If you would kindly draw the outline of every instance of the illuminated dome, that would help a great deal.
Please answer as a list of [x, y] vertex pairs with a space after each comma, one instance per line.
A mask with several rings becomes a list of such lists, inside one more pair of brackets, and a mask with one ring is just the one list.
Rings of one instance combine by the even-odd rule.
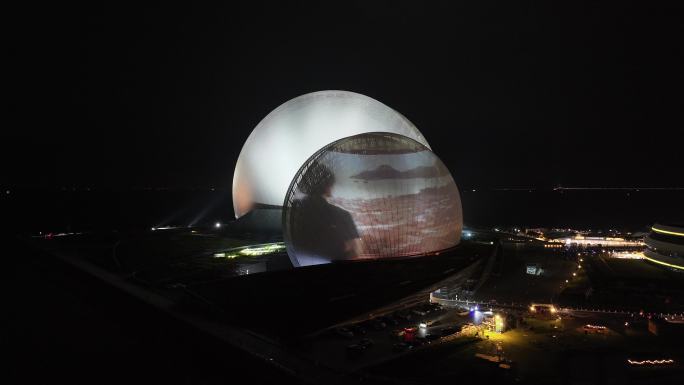
[[256, 205], [281, 206], [287, 189], [296, 172], [305, 161], [319, 149], [339, 139], [368, 132], [386, 132], [399, 134], [415, 140], [429, 148], [425, 139], [413, 124], [395, 110], [367, 96], [347, 91], [320, 91], [299, 96], [281, 105], [265, 117], [252, 132], [245, 143], [238, 158], [233, 179], [233, 201], [236, 218], [240, 218]]
[[283, 235], [291, 261], [296, 267], [327, 263], [334, 261], [416, 256], [447, 249], [459, 244], [462, 227], [462, 212], [459, 191], [449, 171], [437, 156], [426, 146], [405, 136], [389, 133], [366, 133], [338, 140], [325, 146], [303, 163], [292, 180], [283, 204]]

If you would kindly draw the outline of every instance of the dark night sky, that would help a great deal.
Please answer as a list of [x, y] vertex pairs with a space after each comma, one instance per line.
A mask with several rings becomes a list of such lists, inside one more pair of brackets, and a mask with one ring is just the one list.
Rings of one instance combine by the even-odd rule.
[[117, 3], [101, 8], [67, 7], [16, 11], [17, 27], [11, 37], [10, 112], [19, 118], [2, 129], [4, 184], [32, 187], [86, 186], [108, 188], [150, 186], [230, 188], [233, 168], [241, 147], [253, 127], [274, 107], [302, 93], [326, 89], [341, 89], [364, 93], [403, 113], [422, 131], [436, 153], [444, 160], [459, 185], [466, 187], [539, 186], [682, 186], [682, 110], [684, 89], [681, 10], [645, 2], [596, 6], [569, 2], [564, 8], [526, 5], [503, 1], [491, 6], [481, 2], [443, 2], [347, 1], [327, 5], [284, 2], [278, 5], [250, 0], [249, 6], [226, 5], [222, 9], [126, 7]]

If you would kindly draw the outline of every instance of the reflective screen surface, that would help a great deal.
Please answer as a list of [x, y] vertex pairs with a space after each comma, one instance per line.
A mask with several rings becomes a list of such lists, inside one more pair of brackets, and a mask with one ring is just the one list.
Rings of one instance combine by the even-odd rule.
[[367, 96], [347, 91], [320, 91], [299, 96], [279, 106], [265, 117], [256, 127], [247, 139], [238, 158], [233, 178], [233, 189], [232, 193], [235, 216], [239, 218], [258, 205], [281, 206], [288, 186], [300, 166], [319, 149], [339, 139], [363, 133], [374, 132], [385, 132], [396, 133], [413, 139], [429, 147], [424, 137], [412, 123], [398, 112], [378, 101]]
[[410, 138], [390, 133], [368, 133], [342, 139], [326, 146], [308, 159], [296, 174], [287, 192], [283, 208], [283, 230], [289, 256], [294, 266], [306, 266], [337, 261], [416, 256], [449, 248], [459, 244], [462, 227], [462, 212], [459, 191], [447, 168], [430, 149]]

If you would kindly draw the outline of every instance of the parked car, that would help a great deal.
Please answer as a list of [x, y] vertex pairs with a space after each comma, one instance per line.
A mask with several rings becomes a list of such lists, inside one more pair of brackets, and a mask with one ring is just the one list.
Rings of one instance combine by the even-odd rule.
[[349, 330], [353, 332], [356, 335], [365, 335], [367, 332], [366, 328], [358, 324], [354, 324], [354, 325], [349, 326]]
[[413, 348], [413, 346], [409, 344], [402, 342], [398, 343], [393, 344], [393, 351], [396, 352], [402, 352]]
[[357, 356], [363, 353], [366, 348], [364, 346], [357, 344], [351, 344], [353, 345], [348, 345], [346, 349], [348, 355], [353, 356]]
[[412, 317], [409, 311], [401, 311], [396, 313], [396, 317], [402, 320], [407, 321], [411, 319]]
[[374, 341], [372, 339], [368, 338], [364, 338], [359, 341], [358, 345], [360, 345], [366, 348], [368, 348], [374, 345]]
[[339, 336], [346, 338], [350, 338], [348, 339], [354, 338], [354, 333], [347, 328], [345, 327], [335, 328], [335, 333]]
[[461, 329], [461, 327], [457, 326], [450, 326], [441, 330], [441, 332], [442, 336], [446, 336], [454, 334], [460, 331]]
[[387, 325], [381, 320], [379, 319], [374, 319], [372, 323], [373, 328], [376, 330], [381, 330], [385, 329]]
[[368, 319], [360, 323], [359, 324], [359, 325], [367, 330], [371, 330], [373, 325], [373, 319]]

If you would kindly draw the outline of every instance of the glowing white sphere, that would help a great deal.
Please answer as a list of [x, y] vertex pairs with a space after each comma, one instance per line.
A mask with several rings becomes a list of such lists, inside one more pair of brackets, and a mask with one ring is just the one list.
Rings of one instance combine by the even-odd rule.
[[299, 96], [284, 103], [267, 115], [256, 127], [249, 136], [240, 153], [234, 173], [232, 194], [236, 219], [250, 211], [256, 204], [282, 206], [288, 188], [293, 178], [302, 164], [317, 151], [328, 144], [343, 138], [364, 133], [383, 132], [399, 134], [413, 139], [429, 148], [427, 141], [413, 124], [398, 112], [374, 99], [360, 94], [346, 91], [320, 91]]

